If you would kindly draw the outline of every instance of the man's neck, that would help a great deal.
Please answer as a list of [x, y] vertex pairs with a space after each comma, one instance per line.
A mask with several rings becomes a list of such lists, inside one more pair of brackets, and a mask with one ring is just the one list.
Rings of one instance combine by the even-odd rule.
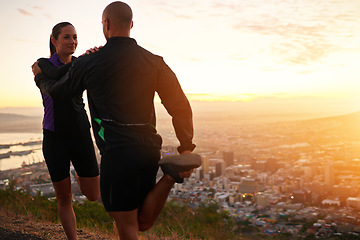
[[108, 38], [115, 37], [130, 37], [130, 31], [123, 30], [120, 30], [116, 31], [109, 31], [108, 36]]

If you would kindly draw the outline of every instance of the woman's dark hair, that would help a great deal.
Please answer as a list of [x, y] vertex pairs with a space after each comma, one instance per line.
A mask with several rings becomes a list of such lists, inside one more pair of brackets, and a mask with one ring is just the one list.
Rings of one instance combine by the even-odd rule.
[[57, 40], [60, 33], [61, 33], [62, 29], [63, 28], [69, 25], [74, 26], [71, 23], [67, 22], [60, 22], [53, 27], [52, 32], [50, 36], [50, 44], [49, 42], [50, 50], [50, 56], [51, 56], [56, 52], [56, 48], [52, 43], [51, 39], [52, 37]]

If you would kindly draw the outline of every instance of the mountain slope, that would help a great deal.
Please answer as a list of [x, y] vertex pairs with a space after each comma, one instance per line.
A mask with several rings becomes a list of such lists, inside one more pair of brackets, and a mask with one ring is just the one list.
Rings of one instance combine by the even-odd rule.
[[0, 113], [0, 132], [4, 133], [15, 132], [41, 132], [42, 117], [33, 117], [16, 114], [14, 114]]

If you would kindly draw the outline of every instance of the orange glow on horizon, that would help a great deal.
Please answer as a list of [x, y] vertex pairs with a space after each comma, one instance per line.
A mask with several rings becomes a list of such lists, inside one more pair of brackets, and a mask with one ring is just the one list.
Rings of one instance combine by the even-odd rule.
[[258, 96], [251, 94], [231, 94], [227, 95], [213, 94], [187, 94], [188, 99], [189, 98], [190, 102], [191, 100], [196, 101], [200, 101], [213, 102], [215, 101], [230, 102], [240, 101], [245, 102], [249, 102], [257, 98], [258, 98]]

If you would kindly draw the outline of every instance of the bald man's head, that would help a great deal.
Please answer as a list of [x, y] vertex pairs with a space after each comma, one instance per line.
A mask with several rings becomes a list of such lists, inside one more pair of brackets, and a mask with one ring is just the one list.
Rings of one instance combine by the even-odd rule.
[[130, 35], [130, 30], [133, 24], [132, 19], [133, 16], [131, 8], [124, 2], [117, 1], [110, 4], [104, 9], [102, 17], [103, 25], [103, 29], [105, 37], [107, 38], [115, 36], [119, 36]]

